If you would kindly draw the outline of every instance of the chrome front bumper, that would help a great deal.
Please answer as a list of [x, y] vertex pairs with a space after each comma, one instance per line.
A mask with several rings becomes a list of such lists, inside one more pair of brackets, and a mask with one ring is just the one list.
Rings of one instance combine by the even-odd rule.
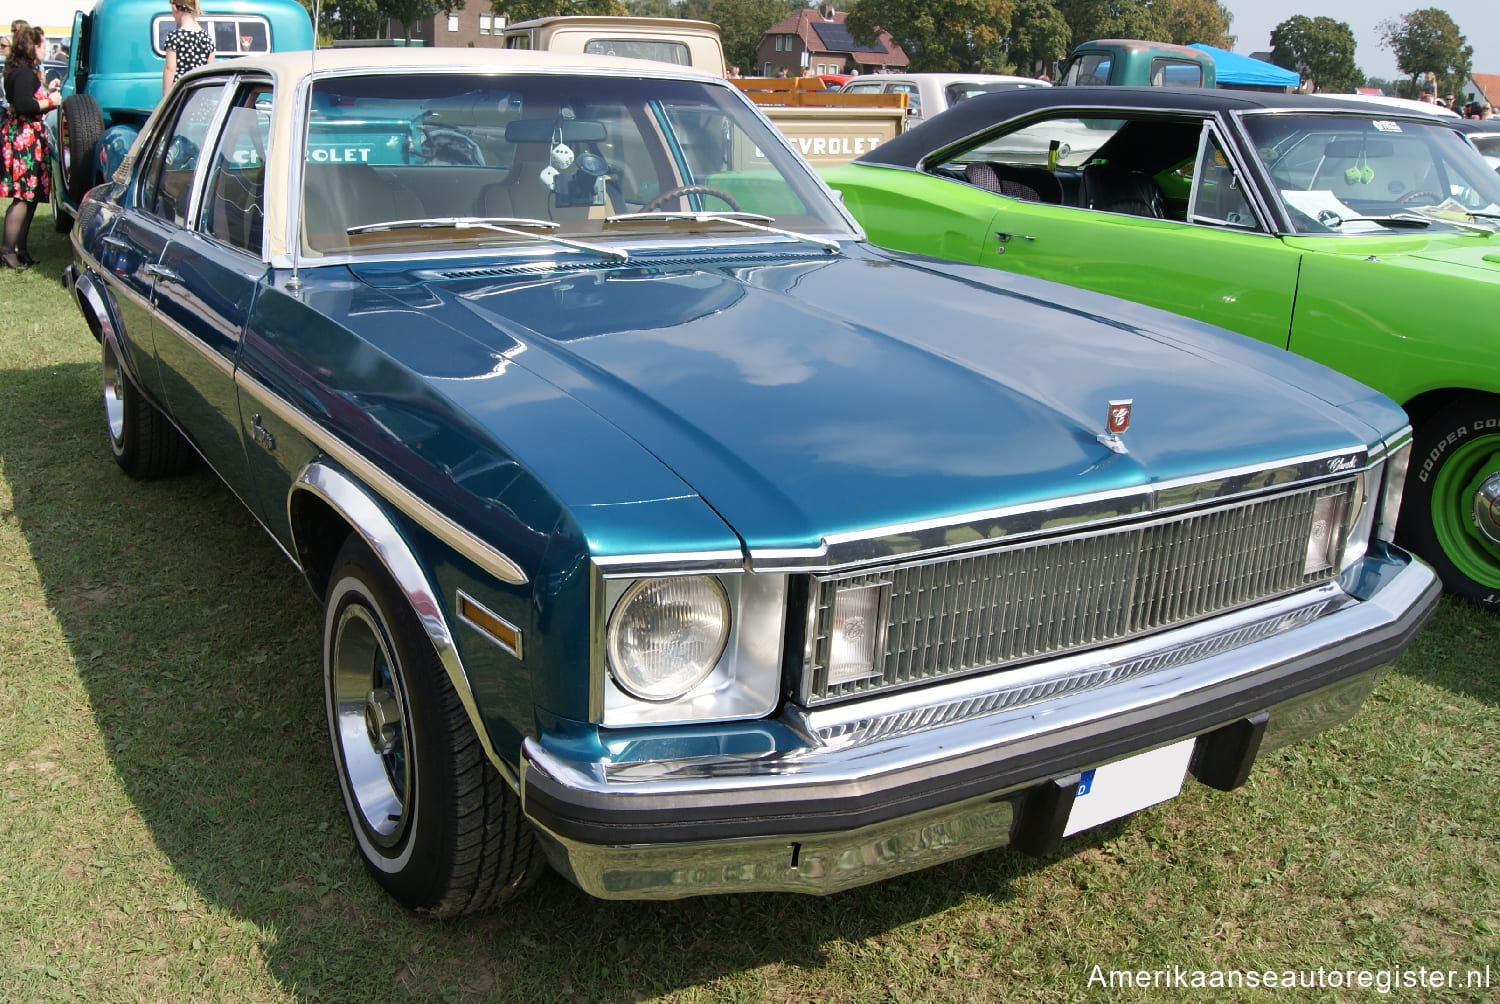
[[761, 732], [740, 729], [718, 754], [684, 755], [682, 735], [637, 735], [591, 759], [570, 743], [527, 740], [523, 747], [521, 797], [554, 866], [590, 894], [603, 898], [664, 899], [723, 892], [780, 891], [828, 894], [1010, 843], [1044, 851], [1059, 839], [1058, 794], [1070, 805], [1073, 774], [1196, 736], [1192, 774], [1218, 788], [1241, 784], [1255, 755], [1337, 725], [1355, 712], [1432, 612], [1440, 595], [1436, 577], [1426, 565], [1393, 549], [1390, 559], [1367, 558], [1356, 598], [1333, 583], [1283, 600], [1126, 644], [1019, 671], [1001, 672], [810, 714], [791, 708]]

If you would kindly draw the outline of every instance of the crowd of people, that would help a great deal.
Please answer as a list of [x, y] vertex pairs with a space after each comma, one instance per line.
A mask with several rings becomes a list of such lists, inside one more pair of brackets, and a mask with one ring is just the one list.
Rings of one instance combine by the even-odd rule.
[[1448, 108], [1466, 118], [1475, 119], [1487, 119], [1492, 117], [1492, 108], [1482, 95], [1471, 94], [1467, 102], [1460, 103], [1454, 93], [1439, 96], [1437, 76], [1434, 71], [1427, 71], [1419, 77], [1419, 96], [1421, 101]]

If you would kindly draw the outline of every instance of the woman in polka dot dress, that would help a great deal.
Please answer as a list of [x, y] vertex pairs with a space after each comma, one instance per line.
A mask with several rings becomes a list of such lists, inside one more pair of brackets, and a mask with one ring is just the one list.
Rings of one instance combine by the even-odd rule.
[[163, 95], [182, 74], [211, 62], [215, 49], [213, 38], [206, 29], [201, 28], [197, 22], [198, 6], [197, 0], [172, 0], [172, 12], [176, 26], [165, 38], [163, 44], [166, 60], [163, 75]]

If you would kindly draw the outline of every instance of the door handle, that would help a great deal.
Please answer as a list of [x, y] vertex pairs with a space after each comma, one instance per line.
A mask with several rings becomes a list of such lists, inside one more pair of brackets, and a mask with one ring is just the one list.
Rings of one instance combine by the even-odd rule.
[[180, 282], [181, 279], [178, 273], [171, 269], [157, 264], [148, 264], [143, 267], [143, 271], [146, 275], [165, 282]]
[[1028, 234], [1019, 234], [1001, 231], [1003, 232], [996, 232], [998, 243], [996, 250], [996, 255], [1005, 255], [1007, 248], [1007, 244], [1014, 239], [1019, 239], [1027, 241], [1034, 241], [1035, 237]]

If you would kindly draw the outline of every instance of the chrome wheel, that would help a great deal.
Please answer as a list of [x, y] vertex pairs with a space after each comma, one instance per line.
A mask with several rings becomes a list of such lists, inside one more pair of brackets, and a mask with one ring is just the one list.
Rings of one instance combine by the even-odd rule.
[[117, 457], [122, 454], [125, 444], [125, 419], [124, 382], [129, 379], [123, 372], [113, 347], [106, 341], [103, 346], [102, 387], [107, 430], [112, 450]]
[[1473, 511], [1476, 528], [1491, 544], [1500, 545], [1500, 472], [1491, 472], [1479, 483], [1474, 492], [1473, 503]]
[[405, 836], [412, 817], [413, 771], [412, 731], [404, 700], [404, 686], [386, 631], [371, 608], [356, 599], [342, 605], [331, 631], [328, 675], [330, 724], [345, 778], [349, 800], [369, 841], [384, 850], [396, 847]]

